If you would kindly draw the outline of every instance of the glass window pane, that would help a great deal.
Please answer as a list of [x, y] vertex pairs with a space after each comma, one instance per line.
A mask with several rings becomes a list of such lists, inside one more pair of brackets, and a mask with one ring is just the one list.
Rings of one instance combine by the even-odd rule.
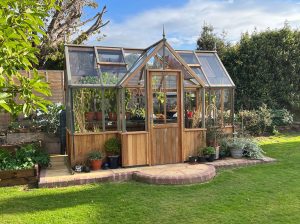
[[99, 61], [102, 62], [115, 62], [124, 63], [122, 52], [121, 50], [105, 50], [100, 49], [99, 51], [98, 49]]
[[142, 53], [142, 51], [126, 50], [124, 50], [125, 58], [125, 64], [126, 62], [129, 69], [132, 67], [132, 66], [138, 59]]
[[232, 91], [231, 89], [223, 89], [224, 101], [224, 110], [223, 114], [224, 120], [224, 125], [232, 125], [231, 109], [232, 107], [231, 97]]
[[152, 81], [153, 101], [153, 123], [156, 124], [161, 124], [165, 123], [165, 102], [166, 98], [165, 93], [163, 90], [163, 76], [161, 75], [152, 75]]
[[69, 58], [71, 74], [71, 79], [72, 83], [80, 83], [81, 76], [82, 77], [96, 77], [98, 76], [96, 60], [95, 54], [93, 48], [83, 48], [79, 50], [78, 51], [79, 48], [72, 50], [72, 47], [69, 51]]
[[177, 92], [166, 92], [166, 123], [177, 123], [177, 107]]
[[184, 108], [185, 128], [201, 128], [202, 126], [202, 98], [201, 93], [198, 88], [197, 90], [185, 90], [184, 95], [184, 101], [185, 103]]
[[199, 63], [195, 55], [193, 54], [195, 53], [186, 53], [178, 52], [179, 54], [187, 64], [199, 64]]
[[101, 90], [93, 88], [83, 88], [79, 89], [72, 89], [73, 97], [73, 101], [74, 121], [75, 132], [98, 132], [102, 131], [102, 111], [99, 105], [99, 101], [101, 98]]
[[118, 117], [117, 110], [117, 89], [113, 88], [108, 88], [104, 90], [104, 97], [105, 101], [104, 101], [102, 110], [104, 111], [105, 117], [105, 130], [108, 131], [113, 131], [117, 130], [117, 115]]
[[134, 76], [130, 78], [127, 84], [128, 87], [135, 87], [139, 86], [140, 87], [144, 87], [145, 83], [145, 70], [143, 69]]
[[146, 108], [145, 93], [145, 89], [143, 88], [127, 88], [125, 92], [125, 100], [126, 120], [126, 130], [129, 131], [145, 131], [145, 124]]
[[232, 85], [229, 78], [222, 67], [219, 61], [215, 55], [214, 53], [197, 53], [197, 57], [199, 58], [200, 62], [201, 65], [211, 85], [219, 85], [232, 86]]
[[127, 71], [125, 66], [117, 66], [105, 65], [101, 65], [101, 74], [104, 86], [106, 84], [114, 85], [116, 84], [123, 78]]

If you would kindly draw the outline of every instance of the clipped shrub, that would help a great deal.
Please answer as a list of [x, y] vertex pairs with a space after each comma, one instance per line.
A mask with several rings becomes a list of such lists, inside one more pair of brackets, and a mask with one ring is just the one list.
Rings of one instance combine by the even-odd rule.
[[121, 144], [119, 139], [117, 138], [111, 138], [107, 140], [104, 145], [105, 149], [106, 152], [113, 155], [118, 155], [120, 154]]
[[210, 147], [207, 147], [203, 148], [202, 153], [203, 151], [203, 155], [212, 155], [216, 153], [216, 151], [214, 147], [208, 146]]

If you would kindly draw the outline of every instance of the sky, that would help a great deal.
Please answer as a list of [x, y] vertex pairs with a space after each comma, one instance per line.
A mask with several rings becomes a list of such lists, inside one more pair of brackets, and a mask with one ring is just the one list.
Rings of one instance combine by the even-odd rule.
[[252, 32], [256, 29], [260, 31], [270, 28], [282, 28], [286, 21], [294, 28], [300, 28], [300, 0], [199, 0], [96, 0], [99, 5], [99, 9], [85, 9], [85, 16], [87, 17], [92, 15], [98, 11], [105, 5], [107, 6], [107, 12], [104, 16], [104, 21], [110, 20], [108, 25], [102, 29], [102, 34], [105, 35], [99, 42], [97, 36], [90, 38], [87, 44], [94, 45], [130, 47], [139, 48], [145, 48], [162, 38], [162, 27], [165, 26], [166, 36], [169, 43], [176, 49], [196, 49], [196, 41], [199, 36], [202, 27], [204, 23], [213, 25], [217, 34], [226, 33], [226, 40], [233, 43], [238, 41], [242, 33], [247, 32]]

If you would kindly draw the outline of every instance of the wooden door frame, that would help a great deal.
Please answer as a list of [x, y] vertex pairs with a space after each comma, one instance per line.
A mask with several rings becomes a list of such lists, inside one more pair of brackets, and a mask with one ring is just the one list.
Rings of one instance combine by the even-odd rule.
[[[146, 74], [146, 82], [147, 104], [147, 124], [149, 136], [149, 143], [147, 160], [149, 165], [153, 165], [152, 162], [152, 153], [151, 155], [153, 148], [152, 144], [153, 132], [153, 118], [151, 119], [150, 117], [153, 110], [153, 98], [151, 73], [155, 72], [168, 73], [172, 72], [177, 73], [177, 81], [178, 89], [177, 94], [178, 94], [177, 98], [178, 102], [177, 104], [179, 113], [177, 111], [178, 127], [178, 146], [180, 151], [181, 151], [180, 155], [181, 155], [180, 161], [183, 162], [184, 158], [183, 143], [182, 139], [183, 135], [184, 123], [183, 125], [184, 120], [183, 109], [184, 111], [183, 98], [183, 78], [182, 71], [180, 70], [166, 69], [167, 70], [151, 69], [147, 69]], [[168, 124], [163, 124], [162, 127], [163, 128], [168, 126]], [[158, 128], [160, 127], [155, 127]]]

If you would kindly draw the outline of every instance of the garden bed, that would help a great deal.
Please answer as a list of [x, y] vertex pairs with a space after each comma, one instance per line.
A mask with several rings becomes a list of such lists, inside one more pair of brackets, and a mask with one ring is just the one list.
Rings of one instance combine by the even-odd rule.
[[35, 165], [32, 169], [14, 170], [1, 170], [0, 173], [0, 185], [1, 187], [19, 185], [34, 185], [38, 183], [38, 174], [39, 174], [38, 170], [38, 165]]

